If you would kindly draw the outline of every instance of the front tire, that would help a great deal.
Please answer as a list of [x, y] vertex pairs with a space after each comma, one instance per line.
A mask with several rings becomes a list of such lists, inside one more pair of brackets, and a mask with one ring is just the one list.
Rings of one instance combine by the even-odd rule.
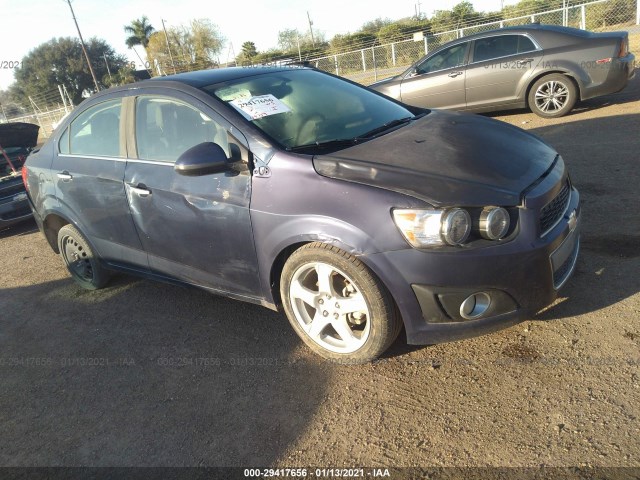
[[391, 297], [386, 288], [359, 259], [335, 247], [320, 243], [311, 243], [300, 248], [289, 257], [283, 269], [280, 285], [284, 308], [292, 327], [300, 337], [314, 352], [327, 359], [341, 363], [363, 363], [371, 361], [381, 355], [393, 342], [399, 334], [402, 324]]
[[573, 81], [565, 75], [559, 74], [549, 74], [538, 79], [532, 86], [529, 92], [528, 99], [528, 105], [532, 112], [541, 117], [546, 118], [556, 118], [561, 117], [569, 113], [574, 106], [577, 100], [578, 91]]
[[109, 273], [101, 264], [98, 258], [83, 235], [73, 225], [65, 225], [58, 231], [58, 248], [65, 264], [74, 281], [79, 285], [88, 290], [94, 290], [99, 289], [105, 286], [109, 279]]

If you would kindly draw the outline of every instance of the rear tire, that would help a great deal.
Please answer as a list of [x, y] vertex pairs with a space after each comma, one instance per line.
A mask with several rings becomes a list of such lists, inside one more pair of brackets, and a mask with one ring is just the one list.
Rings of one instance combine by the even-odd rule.
[[355, 364], [369, 362], [381, 355], [396, 339], [402, 327], [402, 323], [390, 294], [384, 286], [359, 259], [335, 247], [320, 243], [312, 243], [303, 246], [291, 255], [284, 266], [281, 279], [281, 296], [287, 316], [293, 328], [303, 341], [317, 354], [327, 359], [344, 364]]
[[529, 90], [528, 99], [528, 105], [532, 112], [541, 117], [546, 118], [556, 118], [564, 116], [571, 111], [577, 101], [578, 91], [576, 86], [570, 78], [561, 74], [550, 74], [542, 77], [535, 82]]
[[73, 225], [66, 225], [59, 229], [57, 241], [60, 253], [66, 266], [74, 281], [82, 287], [88, 290], [95, 290], [104, 287], [107, 283], [110, 276], [108, 271], [102, 266], [100, 261], [83, 235]]

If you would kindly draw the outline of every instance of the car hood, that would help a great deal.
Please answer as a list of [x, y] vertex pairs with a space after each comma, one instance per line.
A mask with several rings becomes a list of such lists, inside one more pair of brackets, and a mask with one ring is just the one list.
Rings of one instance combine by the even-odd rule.
[[403, 127], [374, 139], [334, 153], [314, 156], [314, 167], [319, 174], [327, 177], [374, 186], [413, 196], [436, 206], [458, 205], [465, 206], [499, 205], [512, 206], [520, 204], [522, 192], [544, 174], [554, 162], [557, 152], [537, 137], [511, 125], [482, 116], [437, 110], [432, 110], [429, 114]]

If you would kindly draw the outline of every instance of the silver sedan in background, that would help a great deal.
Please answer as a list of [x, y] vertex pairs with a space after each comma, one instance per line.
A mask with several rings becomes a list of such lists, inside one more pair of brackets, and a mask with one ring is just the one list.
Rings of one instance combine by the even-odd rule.
[[400, 75], [372, 84], [370, 88], [410, 105], [429, 108], [440, 108], [481, 112], [504, 110], [527, 107], [539, 116], [549, 118], [560, 117], [568, 113], [578, 101], [616, 92], [624, 89], [634, 72], [634, 55], [629, 52], [627, 32], [596, 33], [572, 28], [547, 25], [532, 24], [484, 32], [453, 41], [428, 54]]

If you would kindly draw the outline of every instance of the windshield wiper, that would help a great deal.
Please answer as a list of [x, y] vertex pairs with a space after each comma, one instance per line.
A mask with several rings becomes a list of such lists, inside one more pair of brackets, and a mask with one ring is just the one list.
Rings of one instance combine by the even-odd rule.
[[394, 120], [386, 123], [367, 132], [355, 138], [354, 140], [370, 139], [381, 133], [388, 131], [400, 125], [406, 124], [425, 115], [425, 113], [421, 113], [421, 114], [410, 117], [403, 118]]
[[300, 145], [295, 146], [286, 148], [287, 151], [296, 151], [310, 149], [321, 149], [354, 145], [359, 140], [356, 138], [350, 138], [348, 139], [335, 139], [331, 140]]

